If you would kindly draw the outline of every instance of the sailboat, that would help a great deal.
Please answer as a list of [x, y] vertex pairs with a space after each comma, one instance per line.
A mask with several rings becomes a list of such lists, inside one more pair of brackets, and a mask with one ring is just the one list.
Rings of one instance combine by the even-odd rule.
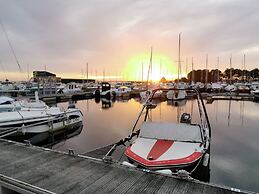
[[[150, 87], [148, 86], [149, 82], [149, 77], [150, 73], [152, 76], [152, 61], [153, 51], [151, 46], [151, 51], [150, 60], [148, 72], [147, 77], [146, 91], [140, 92], [140, 96], [142, 100], [144, 100], [148, 99], [150, 95], [151, 95], [154, 88], [151, 87], [155, 87], [151, 85], [153, 84], [151, 82]], [[154, 98], [160, 98], [163, 92], [159, 90], [154, 96]]]
[[227, 92], [237, 92], [237, 87], [233, 84], [232, 83], [232, 54], [230, 57], [230, 62], [229, 60], [230, 64], [230, 74], [229, 85], [228, 85], [223, 89]]
[[[135, 129], [139, 122], [140, 116], [137, 119], [132, 130], [132, 134], [137, 134], [137, 138], [126, 148], [125, 154], [127, 157], [130, 164], [139, 167], [151, 170], [168, 170], [172, 173], [187, 172], [187, 174], [192, 174], [199, 164], [203, 164], [206, 166], [208, 163], [211, 132], [210, 126], [207, 114], [201, 95], [197, 90], [191, 89], [197, 96], [198, 112], [199, 117], [199, 122], [195, 123], [192, 121], [191, 114], [187, 113], [183, 113], [180, 118], [180, 122], [155, 122], [147, 120], [147, 116], [150, 110], [156, 108], [156, 105], [152, 104], [154, 93], [160, 89], [155, 89], [153, 93], [148, 101], [144, 105], [139, 115], [145, 112], [145, 117], [139, 130]], [[162, 89], [163, 91], [167, 91], [170, 89]], [[175, 88], [170, 90], [176, 90]], [[132, 138], [132, 135], [128, 136]]]
[[[186, 98], [187, 94], [185, 90], [169, 90], [167, 93], [167, 98], [168, 100], [172, 100], [176, 101], [179, 100], [184, 100]], [[178, 47], [178, 77], [177, 82], [174, 87], [174, 88], [179, 89], [185, 89], [186, 85], [184, 83], [180, 82], [179, 81], [180, 77], [179, 73], [180, 75], [181, 63], [180, 52], [181, 46], [180, 48], [181, 44], [181, 33], [179, 33], [178, 44], [179, 42]]]
[[244, 74], [245, 69], [246, 71], [246, 56], [244, 53], [243, 58], [243, 81], [245, 82], [241, 83], [238, 85], [237, 84], [238, 93], [250, 93], [251, 91], [252, 90], [248, 87], [247, 83], [245, 83], [246, 80], [247, 82], [247, 78]]

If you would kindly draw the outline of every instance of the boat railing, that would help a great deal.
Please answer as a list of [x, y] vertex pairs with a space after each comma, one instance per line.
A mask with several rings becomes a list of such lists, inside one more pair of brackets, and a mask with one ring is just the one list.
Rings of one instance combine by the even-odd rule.
[[152, 107], [152, 100], [156, 92], [159, 91], [167, 92], [171, 90], [180, 90], [191, 91], [195, 93], [196, 93], [201, 120], [201, 133], [204, 134], [206, 129], [208, 129], [209, 133], [209, 137], [206, 137], [206, 139], [203, 139], [203, 143], [205, 144], [205, 148], [208, 144], [207, 141], [210, 140], [211, 136], [211, 129], [207, 113], [202, 97], [200, 93], [197, 89], [188, 89], [172, 88], [168, 89], [162, 88], [157, 88], [152, 91], [147, 98], [141, 110], [138, 115], [137, 119], [135, 122], [131, 131], [131, 134], [127, 137], [121, 140], [114, 144], [113, 145], [112, 147], [106, 154], [103, 158], [104, 161], [110, 161], [112, 153], [115, 151], [116, 147], [121, 145], [125, 145], [125, 143], [131, 141], [134, 136], [139, 135], [140, 129], [136, 130], [137, 125], [144, 111], [147, 109], [145, 118], [146, 120], [147, 113], [149, 108]]
[[161, 91], [165, 92], [172, 91], [183, 91], [190, 92], [194, 93], [197, 99], [199, 112], [200, 116], [200, 123], [202, 131], [202, 134], [206, 133], [206, 130], [208, 130], [209, 136], [210, 139], [211, 137], [211, 128], [208, 116], [205, 105], [203, 101], [203, 99], [200, 92], [196, 89], [194, 88], [159, 88], [152, 90], [151, 94], [145, 103], [144, 106], [147, 106], [148, 104], [152, 104], [152, 101], [156, 92]]
[[[58, 120], [63, 120], [67, 119], [67, 115], [65, 114], [61, 115], [63, 116], [56, 117], [52, 118], [54, 117], [48, 117], [48, 120], [44, 120], [40, 122], [33, 123], [28, 125], [24, 125], [24, 123], [22, 126], [18, 127], [14, 127], [10, 128], [2, 129], [0, 133], [0, 138], [2, 138], [13, 134], [19, 132], [23, 132], [23, 130], [27, 128], [32, 127], [43, 124], [48, 123], [53, 129], [53, 123]], [[64, 122], [63, 123], [64, 125]]]

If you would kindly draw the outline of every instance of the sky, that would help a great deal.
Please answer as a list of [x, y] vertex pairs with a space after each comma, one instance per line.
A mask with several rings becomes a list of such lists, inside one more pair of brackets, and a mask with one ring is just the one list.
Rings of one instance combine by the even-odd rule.
[[178, 35], [181, 31], [181, 71], [182, 75], [191, 70], [191, 58], [193, 57], [194, 69], [205, 68], [206, 54], [208, 54], [208, 69], [217, 68], [217, 59], [219, 55], [219, 69], [223, 70], [229, 67], [229, 59], [232, 54], [233, 68], [243, 68], [242, 62], [244, 52], [246, 56], [246, 69], [250, 70], [259, 66], [259, 0], [253, 0], [158, 0], [45, 0], [0, 0], [0, 19], [9, 38], [22, 69], [21, 73], [9, 46], [4, 31], [0, 27], [0, 80], [7, 78], [11, 80], [25, 80], [29, 71], [30, 77], [34, 70], [46, 70], [54, 73], [61, 77], [86, 78], [86, 63], [88, 63], [88, 77], [101, 79], [104, 75], [107, 78], [136, 80], [137, 79], [146, 79], [150, 58], [151, 46], [153, 51], [152, 70], [152, 77], [157, 78], [164, 76], [169, 79], [177, 74], [178, 49]]

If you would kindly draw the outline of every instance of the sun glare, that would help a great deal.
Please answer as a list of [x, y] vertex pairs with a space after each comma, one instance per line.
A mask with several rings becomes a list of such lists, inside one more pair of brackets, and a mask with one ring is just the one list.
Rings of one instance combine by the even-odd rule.
[[[177, 74], [176, 64], [175, 64], [173, 59], [165, 55], [161, 54], [154, 54], [153, 57], [152, 63], [152, 67], [149, 76], [149, 80], [155, 81], [159, 81], [162, 77], [164, 77], [168, 80], [175, 79]], [[127, 77], [130, 80], [141, 80], [145, 81], [147, 80], [149, 64], [150, 62], [150, 55], [151, 54], [147, 53], [145, 54], [141, 54], [134, 56], [130, 58], [123, 72]]]

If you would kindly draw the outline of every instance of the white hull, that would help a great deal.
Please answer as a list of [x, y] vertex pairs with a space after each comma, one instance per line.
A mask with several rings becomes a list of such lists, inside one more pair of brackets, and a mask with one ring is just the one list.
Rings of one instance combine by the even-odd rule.
[[53, 107], [46, 110], [40, 110], [34, 109], [9, 112], [0, 113], [0, 134], [13, 134], [17, 135], [18, 134], [35, 133], [52, 132], [81, 123], [82, 121], [82, 116], [81, 112], [77, 109], [68, 109], [67, 111], [61, 112], [59, 108]]
[[[152, 92], [153, 91], [143, 91], [145, 92], [140, 92], [140, 95], [141, 99], [145, 100], [146, 99], [149, 97]], [[158, 91], [154, 94], [153, 99], [160, 98], [161, 98], [163, 92], [161, 90], [159, 91]]]
[[178, 100], [182, 100], [186, 99], [187, 93], [186, 95], [186, 91], [182, 90], [169, 90], [167, 93], [167, 98], [168, 100], [172, 100], [176, 101]]
[[200, 146], [202, 142], [201, 134], [201, 130], [198, 125], [182, 124], [166, 123], [144, 122], [141, 128], [140, 134], [138, 138], [128, 147], [125, 153], [128, 158], [132, 161], [136, 162], [140, 165], [150, 169], [176, 169], [180, 167], [192, 165], [200, 159], [202, 158], [203, 154], [204, 146]]

